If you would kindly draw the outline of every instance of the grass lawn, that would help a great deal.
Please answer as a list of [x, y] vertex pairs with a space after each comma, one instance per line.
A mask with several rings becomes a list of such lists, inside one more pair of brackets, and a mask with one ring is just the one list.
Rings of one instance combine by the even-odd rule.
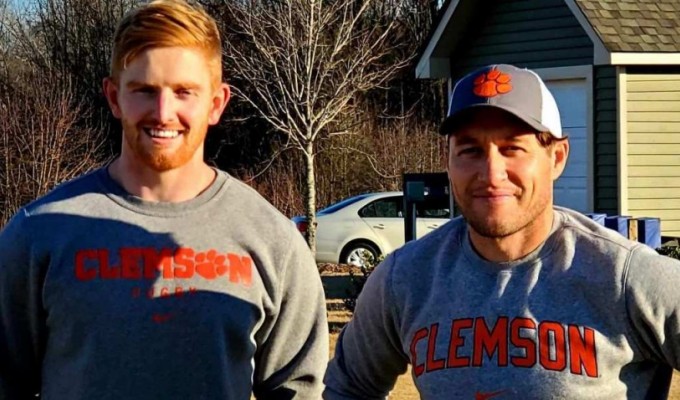
[[[407, 373], [399, 377], [395, 388], [388, 399], [392, 400], [419, 400], [418, 394], [411, 377], [410, 370]], [[670, 393], [668, 400], [680, 400], [680, 375], [677, 371], [674, 375]], [[332, 334], [330, 339], [331, 355], [332, 356], [335, 345], [338, 335], [336, 334]]]

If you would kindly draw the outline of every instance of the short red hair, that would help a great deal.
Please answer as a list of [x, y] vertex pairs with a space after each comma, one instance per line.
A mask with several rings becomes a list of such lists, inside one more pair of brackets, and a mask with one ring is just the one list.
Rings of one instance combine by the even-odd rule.
[[206, 57], [213, 75], [214, 83], [218, 84], [222, 79], [222, 51], [220, 35], [215, 21], [201, 6], [190, 4], [183, 0], [154, 0], [127, 13], [120, 22], [115, 33], [110, 68], [111, 79], [118, 81], [119, 75], [138, 54], [150, 48], [169, 47], [183, 47], [197, 50], [203, 53]]

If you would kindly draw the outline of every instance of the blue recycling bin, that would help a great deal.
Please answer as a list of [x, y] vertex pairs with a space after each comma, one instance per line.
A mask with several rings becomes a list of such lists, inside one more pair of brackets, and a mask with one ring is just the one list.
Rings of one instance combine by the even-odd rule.
[[628, 238], [629, 230], [628, 222], [631, 217], [629, 216], [609, 216], [605, 218], [604, 224], [606, 228], [612, 229], [618, 232], [625, 237]]
[[647, 245], [654, 249], [661, 247], [661, 236], [660, 219], [658, 218], [642, 217], [644, 218], [636, 218], [638, 221], [638, 241]]
[[587, 216], [595, 222], [599, 224], [604, 226], [605, 224], [605, 219], [607, 215], [603, 213], [587, 213], [586, 216]]

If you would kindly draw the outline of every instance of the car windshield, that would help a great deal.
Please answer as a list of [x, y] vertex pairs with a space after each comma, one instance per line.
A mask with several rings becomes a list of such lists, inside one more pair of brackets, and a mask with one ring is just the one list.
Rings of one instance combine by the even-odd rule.
[[325, 215], [333, 213], [339, 210], [359, 201], [371, 195], [369, 194], [363, 194], [352, 197], [346, 199], [332, 205], [319, 211], [316, 215]]

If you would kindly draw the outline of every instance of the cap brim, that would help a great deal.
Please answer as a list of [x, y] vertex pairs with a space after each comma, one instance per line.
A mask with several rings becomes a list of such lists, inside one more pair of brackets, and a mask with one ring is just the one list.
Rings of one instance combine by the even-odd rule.
[[538, 121], [532, 118], [526, 116], [514, 108], [502, 105], [486, 104], [473, 104], [459, 111], [455, 114], [446, 118], [440, 126], [439, 133], [442, 135], [446, 136], [454, 132], [462, 116], [475, 109], [478, 109], [484, 107], [500, 109], [509, 113], [523, 122], [527, 124], [532, 128], [539, 132], [547, 132], [555, 136], [549, 129]]

